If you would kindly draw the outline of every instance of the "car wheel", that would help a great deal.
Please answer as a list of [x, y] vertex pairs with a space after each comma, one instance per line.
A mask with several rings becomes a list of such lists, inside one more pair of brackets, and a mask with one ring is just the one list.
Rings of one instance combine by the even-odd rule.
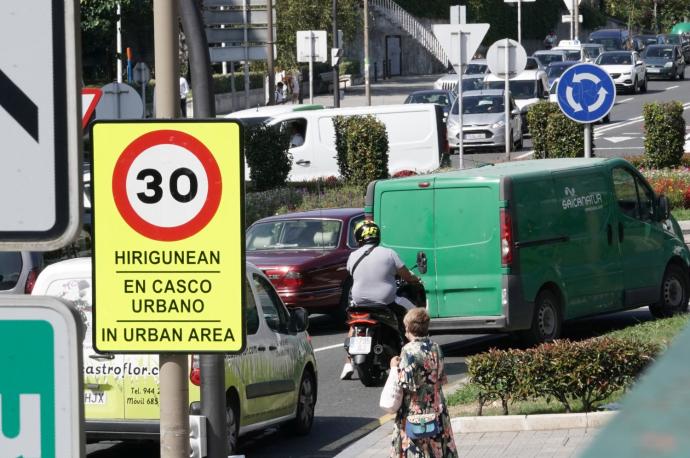
[[524, 146], [524, 137], [522, 133], [520, 133], [520, 136], [519, 136], [517, 149], [520, 150], [522, 150]]
[[636, 79], [633, 82], [633, 84], [631, 90], [632, 94], [637, 94], [639, 91], [639, 82], [636, 77]]
[[291, 421], [290, 426], [293, 432], [298, 435], [305, 435], [309, 433], [313, 424], [316, 398], [316, 384], [312, 373], [308, 368], [304, 373], [301, 380], [299, 390], [297, 394], [296, 417]]
[[679, 73], [679, 78], [680, 80], [684, 80], [685, 78], [685, 66]]
[[232, 455], [237, 451], [238, 441], [240, 411], [238, 402], [233, 396], [227, 401], [226, 412], [226, 423], [227, 445], [227, 450], [230, 455]]
[[646, 93], [647, 91], [647, 85], [648, 81], [646, 75], [644, 79], [643, 78], [643, 83], [641, 88], [641, 92]]
[[532, 321], [530, 329], [521, 332], [521, 340], [526, 344], [530, 346], [546, 342], [550, 342], [555, 340], [560, 336], [562, 325], [562, 321], [559, 301], [556, 295], [550, 290], [543, 290], [538, 295], [535, 304]]
[[687, 313], [688, 309], [688, 280], [687, 275], [683, 269], [675, 265], [669, 265], [664, 275], [661, 288], [661, 300], [649, 307], [651, 314], [656, 318], [664, 318], [676, 315], [682, 313]]

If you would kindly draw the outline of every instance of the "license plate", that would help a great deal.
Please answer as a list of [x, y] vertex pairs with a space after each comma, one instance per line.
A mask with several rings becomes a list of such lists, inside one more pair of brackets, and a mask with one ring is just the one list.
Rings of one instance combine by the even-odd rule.
[[469, 140], [478, 139], [483, 139], [485, 138], [485, 134], [483, 133], [470, 133], [464, 135], [464, 138]]
[[84, 392], [84, 403], [90, 405], [105, 405], [107, 401], [106, 393], [102, 391], [93, 391], [89, 390]]
[[372, 339], [369, 335], [369, 337], [351, 337], [349, 345], [349, 353], [352, 355], [362, 354], [366, 354], [370, 353], [371, 349], [371, 343]]
[[661, 69], [655, 68], [649, 68], [646, 70], [650, 73], [660, 73]]

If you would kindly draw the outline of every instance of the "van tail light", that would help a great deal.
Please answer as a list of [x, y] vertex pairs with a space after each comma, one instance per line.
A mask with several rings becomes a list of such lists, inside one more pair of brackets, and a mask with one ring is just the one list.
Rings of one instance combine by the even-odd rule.
[[285, 288], [296, 289], [301, 287], [303, 283], [303, 276], [301, 272], [292, 269], [288, 266], [280, 267], [265, 269], [264, 272], [276, 288]]
[[201, 381], [200, 372], [199, 355], [192, 355], [191, 360], [189, 379], [194, 385], [199, 386]]
[[35, 285], [38, 275], [38, 268], [33, 268], [28, 272], [27, 279], [25, 285], [25, 294], [31, 294], [32, 291]]
[[513, 260], [513, 244], [512, 221], [509, 211], [503, 207], [500, 211], [500, 237], [501, 261], [503, 267], [510, 267]]

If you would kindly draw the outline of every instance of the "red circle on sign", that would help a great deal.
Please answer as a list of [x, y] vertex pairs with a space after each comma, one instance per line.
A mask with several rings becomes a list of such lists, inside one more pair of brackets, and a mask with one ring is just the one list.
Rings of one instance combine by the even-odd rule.
[[[115, 203], [121, 215], [131, 228], [147, 238], [162, 241], [177, 241], [193, 236], [206, 226], [214, 216], [219, 206], [222, 192], [222, 183], [220, 170], [216, 161], [212, 154], [204, 144], [194, 137], [184, 132], [173, 130], [157, 130], [142, 135], [130, 143], [121, 154], [116, 163], [113, 174], [112, 183], [112, 191]], [[151, 223], [142, 218], [132, 206], [127, 193], [127, 175], [135, 159], [142, 153], [152, 147], [167, 144], [176, 145], [189, 151], [200, 161], [205, 171], [208, 182], [208, 191], [205, 202], [199, 212], [190, 220], [181, 225], [169, 227], [159, 226]]]

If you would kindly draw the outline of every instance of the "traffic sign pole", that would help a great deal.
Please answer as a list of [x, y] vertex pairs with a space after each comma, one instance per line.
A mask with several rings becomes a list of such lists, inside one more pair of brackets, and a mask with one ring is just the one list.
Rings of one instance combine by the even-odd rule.
[[504, 84], [504, 109], [505, 115], [504, 120], [505, 124], [504, 128], [505, 134], [505, 156], [506, 160], [510, 160], [512, 137], [510, 133], [510, 89], [509, 84], [510, 72], [507, 70], [510, 69], [510, 49], [511, 45], [510, 40], [506, 38], [504, 43], [505, 53], [505, 70], [506, 68]]
[[458, 74], [458, 101], [459, 123], [459, 136], [458, 151], [459, 157], [458, 166], [459, 170], [464, 168], [464, 131], [463, 108], [463, 92], [462, 88], [463, 66], [463, 32], [458, 33], [459, 47], [458, 45], [459, 51], [458, 52], [460, 71]]
[[309, 45], [310, 49], [309, 58], [309, 96], [310, 104], [313, 104], [313, 73], [314, 51], [314, 35], [310, 30], [309, 35]]
[[584, 154], [585, 158], [591, 158], [592, 156], [591, 131], [592, 127], [591, 123], [584, 123]]
[[[161, 458], [186, 458], [190, 456], [189, 447], [189, 424], [187, 412], [189, 401], [189, 396], [187, 379], [188, 367], [187, 354], [159, 354], [160, 407], [160, 450]], [[174, 2], [163, 0], [153, 0], [154, 24], [154, 51], [156, 67], [156, 118], [174, 118], [179, 116], [179, 72], [177, 44], [178, 40], [178, 16]]]
[[522, 0], [518, 0], [517, 5], [518, 3], [518, 10], [517, 17], [518, 25], [517, 40], [521, 45], [522, 26], [521, 22], [522, 12]]

